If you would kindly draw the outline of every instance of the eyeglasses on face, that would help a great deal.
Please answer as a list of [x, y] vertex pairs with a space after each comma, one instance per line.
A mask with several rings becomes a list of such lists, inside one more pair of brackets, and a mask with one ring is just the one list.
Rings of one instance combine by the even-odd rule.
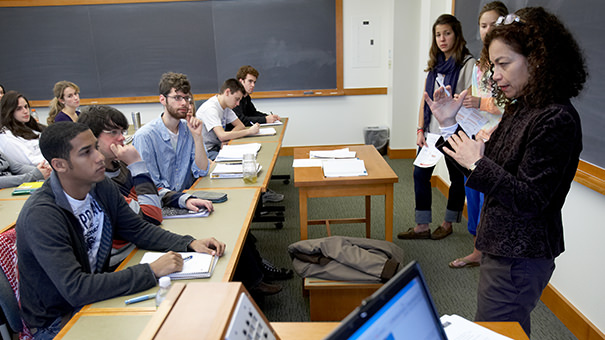
[[495, 24], [496, 26], [503, 25], [507, 25], [511, 24], [515, 22], [521, 23], [525, 22], [518, 15], [514, 14], [509, 14], [505, 16], [500, 16], [497, 20]]
[[191, 102], [192, 100], [193, 99], [189, 96], [186, 96], [177, 95], [173, 96], [166, 96], [167, 98], [171, 98], [178, 102], [185, 100], [187, 102]]
[[118, 137], [119, 135], [126, 136], [128, 135], [128, 130], [112, 129], [114, 130], [104, 130], [101, 132], [108, 134], [112, 137]]

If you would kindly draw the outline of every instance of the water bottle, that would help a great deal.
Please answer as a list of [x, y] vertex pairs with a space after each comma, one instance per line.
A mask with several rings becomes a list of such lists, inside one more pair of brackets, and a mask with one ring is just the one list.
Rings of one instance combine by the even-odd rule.
[[171, 281], [170, 277], [166, 276], [164, 276], [159, 278], [159, 289], [157, 293], [156, 294], [156, 307], [159, 307], [161, 303], [165, 298], [167, 295], [171, 285]]
[[247, 184], [252, 184], [257, 182], [257, 165], [256, 161], [255, 154], [248, 153], [243, 155], [242, 167], [243, 175], [243, 181]]
[[39, 122], [39, 117], [36, 111], [36, 109], [31, 109], [31, 111], [30, 116], [36, 120], [36, 122]]

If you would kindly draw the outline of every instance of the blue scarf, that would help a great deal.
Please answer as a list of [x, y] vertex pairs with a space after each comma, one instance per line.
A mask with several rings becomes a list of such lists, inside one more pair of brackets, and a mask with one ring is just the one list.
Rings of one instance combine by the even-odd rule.
[[[437, 65], [427, 74], [425, 89], [431, 99], [433, 99], [435, 88], [435, 81], [438, 73], [444, 75], [444, 86], [450, 85], [452, 90], [452, 95], [456, 88], [460, 71], [463, 66], [470, 58], [470, 56], [466, 56], [462, 65], [456, 65], [455, 58], [451, 57], [446, 61], [444, 53], [440, 52], [437, 57]], [[428, 104], [425, 101], [424, 106], [424, 125], [423, 127], [424, 131], [428, 131], [429, 126], [432, 114]]]

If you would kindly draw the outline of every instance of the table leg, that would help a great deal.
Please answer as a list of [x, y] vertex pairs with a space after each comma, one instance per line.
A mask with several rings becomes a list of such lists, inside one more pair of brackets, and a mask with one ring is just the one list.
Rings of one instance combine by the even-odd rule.
[[371, 196], [365, 196], [365, 206], [366, 212], [365, 216], [366, 228], [366, 238], [371, 238]]
[[385, 185], [385, 240], [392, 242], [393, 240], [393, 218], [394, 196], [393, 197], [394, 189], [392, 183], [391, 185]]
[[308, 237], [308, 219], [307, 212], [308, 214], [307, 198], [308, 198], [306, 190], [302, 188], [299, 188], [299, 204], [300, 226], [300, 230], [301, 240], [306, 240]]

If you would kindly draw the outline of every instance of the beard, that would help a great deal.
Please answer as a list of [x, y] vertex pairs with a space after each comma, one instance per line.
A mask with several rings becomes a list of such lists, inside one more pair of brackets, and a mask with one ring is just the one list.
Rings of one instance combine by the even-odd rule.
[[176, 108], [172, 106], [168, 105], [167, 107], [166, 105], [166, 110], [170, 116], [176, 119], [182, 119], [186, 118], [188, 110], [187, 111], [183, 113], [179, 112], [179, 108]]

